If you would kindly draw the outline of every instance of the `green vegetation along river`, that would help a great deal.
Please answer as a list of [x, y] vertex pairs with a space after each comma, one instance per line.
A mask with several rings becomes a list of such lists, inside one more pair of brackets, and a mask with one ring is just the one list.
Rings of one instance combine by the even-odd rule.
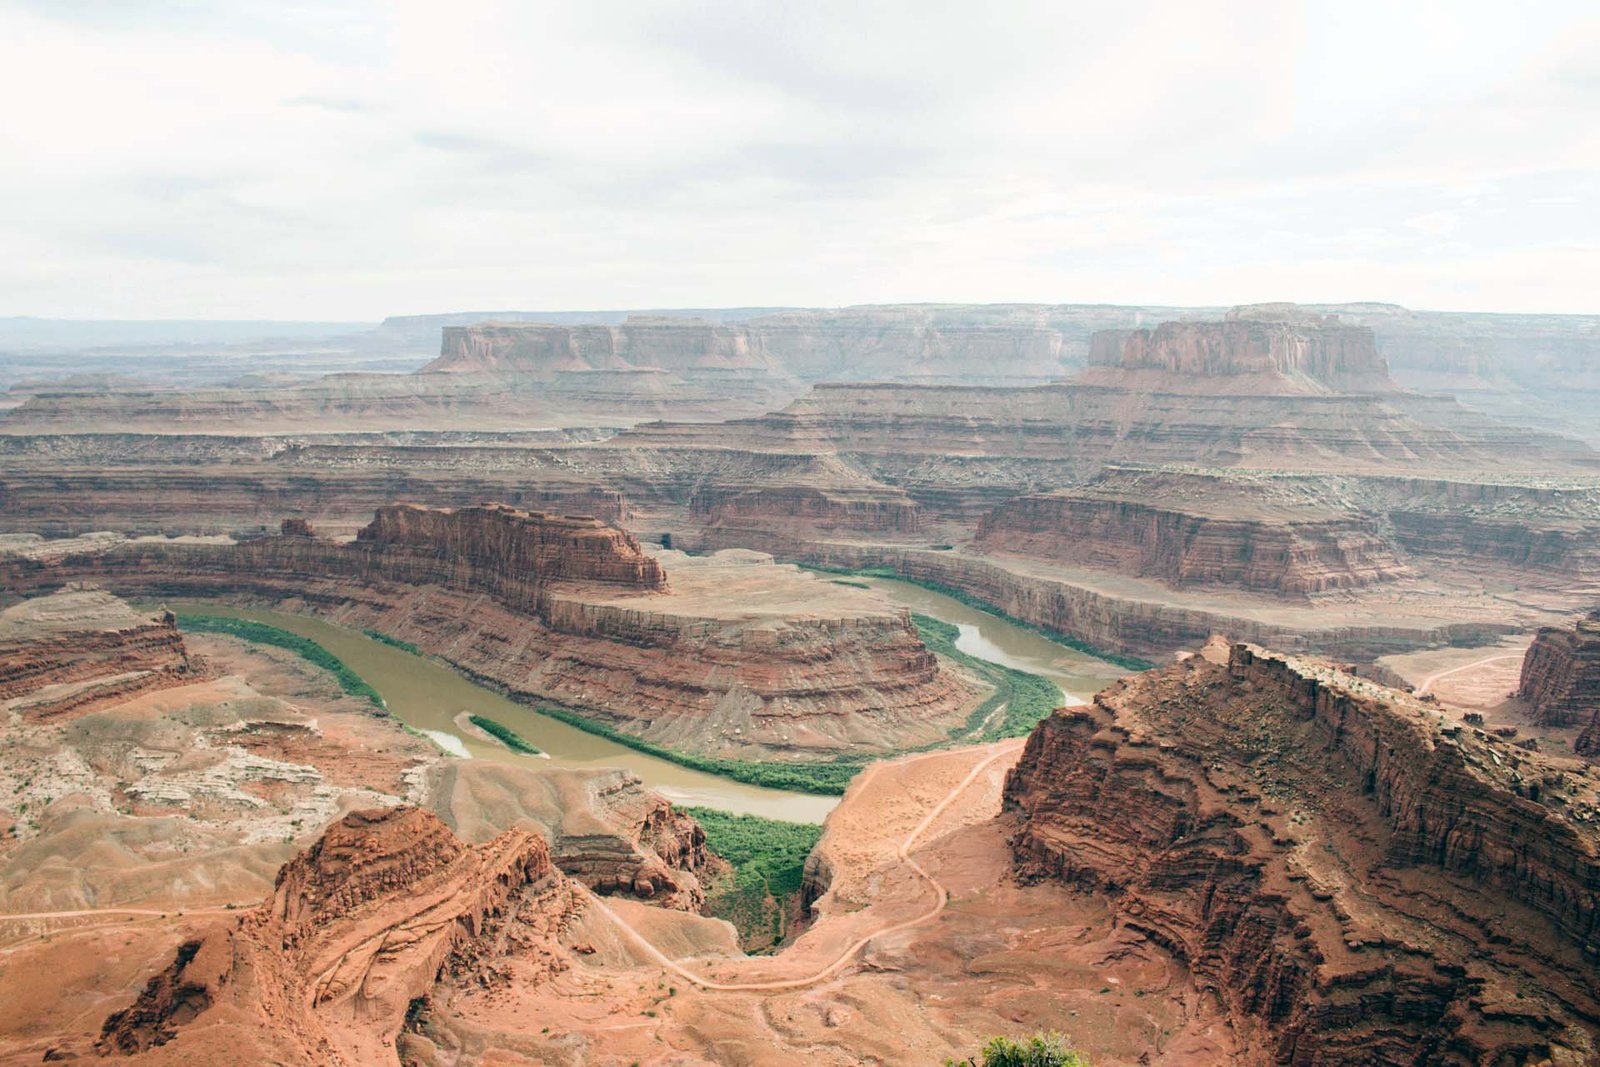
[[[819, 823], [839, 798], [757, 786], [685, 767], [563, 723], [469, 680], [439, 662], [356, 631], [306, 616], [208, 601], [175, 601], [168, 605], [177, 611], [256, 620], [317, 642], [378, 691], [389, 711], [405, 724], [433, 738], [443, 749], [459, 756], [535, 766], [598, 767], [625, 767], [674, 803], [798, 822]], [[896, 580], [866, 579], [896, 602], [959, 627], [958, 648], [970, 655], [1047, 677], [1060, 686], [1070, 702], [1084, 699], [1126, 671], [941, 594]], [[545, 755], [519, 754], [459, 724], [473, 714], [502, 723]]]

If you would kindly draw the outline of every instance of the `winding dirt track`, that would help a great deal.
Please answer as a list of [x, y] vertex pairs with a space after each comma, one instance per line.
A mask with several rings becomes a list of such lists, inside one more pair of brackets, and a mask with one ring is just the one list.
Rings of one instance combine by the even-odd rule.
[[[0, 929], [10, 922], [46, 921], [55, 919], [94, 918], [106, 917], [108, 921], [32, 932], [19, 931], [17, 939], [0, 948], [0, 955], [7, 955], [57, 934], [73, 935], [101, 930], [111, 926], [125, 927], [141, 918], [179, 919], [202, 915], [235, 913], [251, 905], [240, 905], [233, 907], [175, 907], [164, 910], [135, 908], [111, 908], [19, 913], [0, 913]], [[123, 920], [111, 921], [111, 916], [125, 916]]]
[[[853, 940], [831, 963], [801, 978], [756, 982], [718, 982], [695, 973], [668, 957], [595, 894], [576, 880], [573, 885], [608, 919], [651, 958], [670, 971], [703, 990], [734, 992], [790, 989], [812, 985], [837, 973], [872, 940], [923, 924], [943, 913], [949, 902], [948, 890], [910, 855], [919, 838], [978, 777], [997, 760], [1015, 754], [1026, 741], [1020, 738], [999, 744], [994, 751], [974, 765], [963, 778], [939, 803], [929, 810], [897, 847], [897, 856], [934, 891], [934, 903], [926, 911], [910, 919], [886, 925]], [[0, 922], [122, 915], [156, 917], [186, 916], [232, 912], [233, 908], [211, 907], [207, 908], [167, 909], [113, 908], [47, 912], [0, 914]], [[868, 767], [855, 788], [862, 791], [873, 779], [884, 763], [874, 763]], [[906, 763], [935, 758], [949, 758], [949, 752], [935, 752], [901, 761]]]
[[[997, 760], [1017, 752], [1026, 741], [1022, 737], [1002, 744], [991, 754], [976, 764], [968, 773], [936, 806], [932, 808], [898, 846], [896, 855], [935, 891], [935, 903], [927, 911], [911, 919], [887, 925], [856, 939], [830, 963], [809, 975], [800, 978], [758, 982], [717, 982], [694, 973], [665, 955], [612, 909], [597, 895], [580, 884], [580, 888], [594, 905], [631, 940], [662, 966], [696, 986], [705, 990], [735, 992], [790, 989], [808, 986], [830, 977], [842, 968], [873, 939], [921, 925], [941, 914], [949, 903], [949, 891], [909, 855], [917, 840], [981, 773]], [[864, 773], [864, 778], [854, 787], [862, 790], [883, 764], [874, 762]], [[950, 756], [947, 751], [912, 758], [903, 762]]]
[[1428, 692], [1435, 682], [1443, 678], [1481, 666], [1488, 663], [1514, 659], [1522, 659], [1524, 654], [1516, 653], [1490, 656], [1447, 670], [1437, 672], [1427, 677], [1415, 690], [1416, 694], [1420, 696]]

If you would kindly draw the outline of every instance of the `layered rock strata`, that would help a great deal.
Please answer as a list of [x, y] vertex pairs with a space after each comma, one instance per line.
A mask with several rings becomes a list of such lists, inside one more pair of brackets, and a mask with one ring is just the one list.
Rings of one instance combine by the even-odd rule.
[[568, 968], [570, 958], [558, 939], [581, 905], [537, 834], [513, 829], [480, 846], [464, 846], [435, 816], [412, 807], [353, 812], [330, 827], [316, 844], [280, 870], [273, 894], [264, 904], [181, 946], [172, 965], [150, 981], [133, 1005], [106, 1018], [98, 1050], [107, 1055], [138, 1055], [148, 1063], [237, 1063], [243, 1060], [352, 1065], [394, 1061], [394, 1045], [413, 1007], [445, 976], [488, 983], [537, 983]]
[[1228, 586], [1292, 596], [1359, 587], [1402, 577], [1409, 572], [1384, 541], [1352, 515], [1331, 516], [1290, 511], [1264, 515], [1259, 508], [1229, 516], [1069, 490], [1018, 497], [984, 516], [974, 544], [982, 551], [1016, 554], [1155, 579], [1174, 586]]
[[767, 356], [761, 343], [742, 327], [684, 318], [633, 316], [617, 326], [495, 322], [443, 328], [440, 357], [423, 368], [423, 373], [485, 373], [537, 380], [551, 380], [562, 374], [651, 369], [680, 372], [741, 370], [769, 375], [781, 374], [778, 364]]
[[627, 503], [619, 490], [564, 466], [547, 446], [585, 440], [593, 433], [418, 433], [266, 435], [84, 433], [0, 436], [0, 508], [7, 533], [33, 532], [57, 537], [107, 529], [129, 535], [193, 533], [241, 534], [273, 530], [287, 513], [305, 519], [328, 534], [349, 535], [370, 521], [374, 509], [400, 499], [430, 506], [466, 506], [497, 499], [527, 510], [590, 515], [618, 525], [630, 519]]
[[722, 868], [722, 862], [707, 850], [704, 832], [693, 819], [676, 810], [659, 795], [644, 788], [637, 777], [621, 769], [576, 770], [546, 769], [539, 772], [483, 761], [446, 761], [437, 769], [430, 793], [434, 810], [465, 842], [480, 843], [493, 837], [500, 828], [533, 824], [550, 843], [553, 863], [561, 870], [601, 894], [630, 896], [667, 908], [696, 912], [705, 904], [705, 882]]
[[491, 595], [509, 607], [539, 613], [547, 585], [561, 581], [580, 581], [640, 591], [665, 590], [666, 578], [657, 560], [644, 554], [636, 538], [595, 518], [527, 513], [502, 505], [460, 509], [432, 509], [407, 504], [380, 508], [371, 523], [357, 534], [357, 546], [373, 549], [369, 569], [387, 578], [413, 584], [436, 584]]
[[557, 701], [668, 747], [744, 757], [898, 748], [942, 739], [976, 697], [975, 686], [948, 669], [924, 646], [907, 612], [866, 591], [833, 585], [754, 553], [721, 553], [706, 560], [667, 554], [673, 574], [669, 588], [659, 587], [664, 569], [623, 532], [579, 519], [562, 551], [574, 554], [542, 571], [536, 555], [550, 544], [504, 539], [527, 525], [566, 530], [564, 522], [485, 508], [457, 514], [405, 508], [374, 524], [367, 539], [343, 544], [295, 535], [261, 538], [236, 544], [135, 542], [51, 561], [17, 560], [0, 570], [10, 588], [47, 588], [91, 574], [116, 589], [166, 596], [242, 596], [266, 600], [400, 637], [520, 696]]
[[197, 666], [190, 659], [172, 614], [162, 611], [151, 613], [137, 611], [108, 592], [93, 588], [73, 587], [22, 602], [0, 612], [0, 704], [38, 721], [90, 710], [149, 691], [188, 683], [198, 676]]
[[[782, 557], [822, 566], [853, 569], [881, 568], [912, 581], [973, 598], [1017, 620], [1104, 651], [1146, 658], [1168, 655], [1202, 643], [1213, 633], [1230, 632], [1250, 641], [1300, 651], [1314, 651], [1353, 660], [1368, 660], [1391, 652], [1439, 645], [1492, 643], [1498, 636], [1548, 623], [1556, 613], [1497, 601], [1454, 602], [1446, 612], [1434, 602], [1414, 611], [1405, 601], [1386, 600], [1371, 604], [1284, 603], [1278, 598], [1211, 595], [1209, 591], [1175, 590], [1155, 582], [1124, 579], [1097, 571], [1011, 557], [990, 557], [963, 551], [815, 540], [763, 533], [760, 541]], [[690, 545], [709, 550], [756, 543], [746, 531], [707, 530]]]
[[1269, 318], [1264, 310], [1237, 310], [1221, 322], [1167, 322], [1153, 329], [1100, 332], [1092, 337], [1088, 362], [1092, 372], [1081, 380], [1100, 381], [1096, 367], [1129, 372], [1152, 371], [1186, 377], [1252, 378], [1294, 391], [1354, 391], [1394, 389], [1370, 327], [1343, 324], [1334, 318], [1288, 311]]
[[1242, 1062], [1319, 1066], [1353, 1061], [1392, 1064], [1592, 1063], [1600, 1054], [1600, 784], [1575, 761], [1546, 759], [1476, 730], [1447, 723], [1433, 708], [1404, 694], [1308, 661], [1218, 643], [1200, 657], [1114, 685], [1087, 707], [1059, 710], [1036, 729], [1006, 785], [1005, 808], [1018, 821], [1014, 844], [1018, 874], [1027, 879], [1056, 879], [1106, 896], [1122, 925], [1174, 952], [1224, 1004], [1249, 1052]]
[[1547, 627], [1539, 630], [1523, 661], [1518, 694], [1531, 705], [1536, 719], [1543, 724], [1558, 726], [1577, 724], [1585, 727], [1574, 746], [1582, 754], [1600, 756], [1600, 610], [1595, 610], [1571, 627]]

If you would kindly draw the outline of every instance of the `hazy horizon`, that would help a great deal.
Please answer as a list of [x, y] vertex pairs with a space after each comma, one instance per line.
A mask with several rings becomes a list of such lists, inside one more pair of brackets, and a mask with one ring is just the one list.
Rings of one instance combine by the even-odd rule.
[[177, 0], [0, 0], [0, 83], [15, 102], [0, 123], [0, 146], [15, 163], [0, 174], [0, 236], [11, 253], [0, 268], [0, 315], [83, 320], [377, 321], [393, 315], [502, 310], [824, 307], [903, 303], [1010, 303], [1222, 306], [1265, 301], [1390, 303], [1438, 311], [1592, 314], [1600, 260], [1599, 18], [1590, 4], [1134, 3], [1109, 11], [1012, 2], [975, 12], [918, 5], [593, 4], [533, 12], [513, 3], [200, 3]]

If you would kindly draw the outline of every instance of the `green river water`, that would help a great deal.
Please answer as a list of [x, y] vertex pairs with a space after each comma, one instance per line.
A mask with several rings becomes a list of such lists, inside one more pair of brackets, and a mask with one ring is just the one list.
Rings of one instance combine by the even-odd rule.
[[[168, 605], [176, 610], [253, 619], [314, 640], [351, 667], [381, 694], [393, 716], [430, 737], [456, 756], [537, 766], [624, 767], [675, 804], [702, 806], [799, 822], [821, 822], [839, 798], [757, 787], [680, 766], [562, 723], [471, 681], [433, 659], [418, 656], [373, 639], [360, 632], [305, 616], [207, 601], [174, 601]], [[1069, 703], [1083, 700], [1126, 671], [935, 592], [894, 580], [868, 579], [871, 585], [914, 611], [957, 625], [962, 633], [956, 646], [969, 654], [1048, 677], [1060, 685]], [[455, 722], [464, 712], [495, 719], [515, 731], [549, 757], [523, 755], [474, 736]]]

